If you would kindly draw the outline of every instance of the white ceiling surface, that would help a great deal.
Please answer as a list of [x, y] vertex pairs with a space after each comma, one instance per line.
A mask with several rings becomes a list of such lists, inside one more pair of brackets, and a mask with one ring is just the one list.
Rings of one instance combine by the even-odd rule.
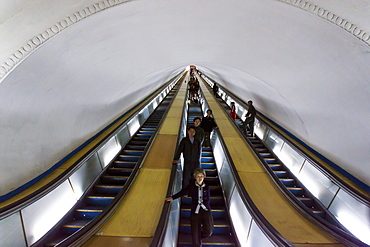
[[[58, 35], [31, 55], [0, 83], [0, 158], [1, 162], [0, 185], [0, 195], [7, 193], [42, 173], [114, 119], [175, 74], [190, 64], [196, 65], [229, 89], [246, 100], [253, 99], [257, 109], [293, 133], [315, 149], [364, 182], [370, 181], [369, 153], [370, 141], [369, 137], [370, 103], [368, 99], [370, 91], [370, 48], [346, 31], [321, 18], [295, 7], [276, 1], [267, 0], [227, 1], [218, 0], [208, 1], [191, 0], [187, 1], [143, 0], [121, 4], [80, 21]], [[42, 9], [51, 20], [37, 34], [55, 23], [55, 16]], [[0, 35], [7, 23], [13, 21], [11, 16], [5, 22], [1, 18]], [[76, 12], [92, 1], [81, 1], [81, 5], [75, 4]], [[27, 23], [32, 15], [24, 13], [24, 19], [21, 23]], [[368, 1], [357, 1], [365, 6]], [[342, 1], [344, 7], [350, 1]], [[28, 11], [21, 9], [19, 15]]]

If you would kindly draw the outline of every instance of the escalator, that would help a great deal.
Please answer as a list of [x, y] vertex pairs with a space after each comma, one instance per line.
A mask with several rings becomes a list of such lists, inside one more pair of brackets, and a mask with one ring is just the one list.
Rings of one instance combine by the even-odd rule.
[[[206, 173], [205, 183], [209, 185], [211, 190], [211, 204], [212, 214], [214, 221], [214, 230], [212, 236], [204, 239], [202, 244], [205, 246], [236, 246], [236, 242], [226, 206], [222, 188], [220, 182], [214, 160], [212, 148], [202, 148], [201, 164], [201, 168], [205, 169]], [[191, 247], [190, 211], [191, 203], [191, 197], [181, 197], [180, 216], [180, 222], [178, 242], [178, 246], [185, 247]], [[192, 102], [188, 106], [188, 127], [193, 125], [194, 118], [198, 117], [202, 119], [203, 115], [200, 105]]]
[[[367, 246], [351, 234], [346, 228], [342, 226], [336, 218], [327, 210], [323, 204], [314, 197], [295, 176], [258, 136], [252, 136], [249, 129], [247, 129], [247, 135], [244, 134], [243, 126], [243, 122], [238, 116], [234, 123], [241, 135], [243, 135], [252, 149], [266, 169], [267, 172], [273, 180], [275, 184], [277, 184], [282, 192], [286, 195], [288, 199], [296, 209], [308, 218], [315, 219], [316, 224], [336, 238], [337, 240], [350, 246]], [[226, 113], [230, 112], [230, 108], [223, 99], [217, 96], [216, 100], [223, 110]], [[207, 84], [207, 89], [211, 92], [211, 88]]]
[[[270, 174], [274, 175], [275, 180], [280, 182], [281, 185], [285, 188], [300, 202], [311, 212], [316, 215], [326, 220], [332, 224], [339, 224], [334, 218], [329, 216], [325, 209], [314, 197], [309, 191], [305, 189], [303, 185], [298, 181], [292, 173], [268, 147], [264, 143], [259, 137], [255, 135], [251, 135], [249, 128], [247, 128], [247, 134], [246, 136], [248, 140], [250, 145], [265, 166], [269, 170]], [[240, 133], [243, 133], [243, 122], [238, 115], [235, 121], [235, 123], [239, 129]], [[230, 111], [230, 107], [220, 98], [217, 98], [218, 102], [226, 111]]]
[[157, 129], [161, 122], [169, 106], [182, 83], [178, 83], [168, 94], [130, 140], [95, 180], [73, 208], [65, 215], [63, 219], [59, 222], [43, 237], [32, 246], [65, 246], [71, 238], [81, 230], [92, 226], [101, 219], [118, 203], [121, 201], [140, 167], [143, 158], [155, 136]]

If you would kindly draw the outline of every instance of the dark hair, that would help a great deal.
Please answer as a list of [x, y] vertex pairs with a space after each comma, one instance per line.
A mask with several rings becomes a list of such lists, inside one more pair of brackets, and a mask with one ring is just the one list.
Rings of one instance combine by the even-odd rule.
[[198, 117], [195, 117], [193, 121], [194, 123], [196, 120], [200, 120], [200, 121], [202, 120]]
[[207, 110], [207, 114], [209, 110], [210, 111], [212, 115], [212, 111], [213, 110], [209, 109]]
[[251, 100], [249, 100], [248, 103], [253, 103], [253, 101]]
[[196, 130], [195, 126], [191, 126], [186, 129], [188, 130], [192, 129]]

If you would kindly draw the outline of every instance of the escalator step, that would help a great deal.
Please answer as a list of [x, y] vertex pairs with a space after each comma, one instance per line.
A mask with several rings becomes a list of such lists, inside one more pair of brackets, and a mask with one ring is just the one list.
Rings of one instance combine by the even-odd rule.
[[[231, 230], [231, 228], [229, 222], [225, 220], [215, 219], [214, 220], [214, 229], [213, 234], [217, 235], [220, 234], [229, 234]], [[183, 233], [189, 234], [191, 233], [190, 228], [190, 219], [182, 218], [180, 224], [180, 232]]]
[[209, 185], [218, 186], [220, 185], [219, 178], [217, 177], [209, 177], [207, 176], [204, 181], [205, 181], [205, 183]]
[[105, 175], [107, 176], [102, 176], [102, 182], [106, 184], [117, 184], [124, 185], [126, 181], [127, 181], [129, 177], [127, 176], [113, 176]]
[[132, 150], [126, 149], [122, 151], [122, 155], [140, 156], [139, 157], [143, 154], [143, 151], [141, 150]]
[[213, 159], [213, 153], [208, 151], [204, 151], [203, 149], [202, 153], [202, 157], [212, 157]]
[[273, 158], [272, 154], [269, 152], [263, 152], [258, 154], [260, 155], [260, 156], [264, 158]]
[[141, 145], [145, 146], [147, 143], [147, 141], [133, 140], [132, 139], [129, 143], [129, 145]]
[[115, 198], [114, 196], [110, 196], [96, 195], [86, 196], [86, 202], [88, 205], [95, 206], [106, 206], [112, 202]]
[[144, 150], [146, 146], [144, 145], [127, 145], [126, 148], [130, 150]]
[[114, 185], [96, 185], [94, 188], [96, 193], [101, 194], [105, 194], [114, 195], [118, 194], [123, 187], [124, 186]]
[[[211, 209], [213, 206], [220, 205], [224, 205], [224, 200], [222, 196], [211, 196]], [[192, 200], [191, 197], [182, 197], [181, 199], [182, 205], [190, 205]]]
[[[203, 247], [204, 246], [209, 247], [214, 247], [231, 246], [235, 246], [235, 244], [233, 239], [230, 235], [224, 234], [226, 235], [217, 235], [213, 234], [213, 235], [209, 237], [202, 240]], [[191, 236], [190, 234], [186, 234], [180, 233], [178, 239], [179, 247], [192, 247]]]
[[118, 159], [121, 161], [133, 161], [137, 162], [141, 156], [136, 156], [121, 154], [123, 155], [119, 155]]
[[103, 211], [104, 207], [105, 206], [98, 207], [90, 206], [86, 206], [75, 210], [74, 216], [78, 219], [89, 219], [89, 220], [93, 219], [97, 216]]
[[78, 230], [84, 227], [90, 220], [76, 220], [64, 225], [63, 226], [63, 231], [67, 234], [72, 234]]
[[287, 171], [274, 171], [274, 174], [279, 178], [286, 178], [288, 174]]
[[142, 128], [141, 129], [141, 130], [146, 131], [155, 131], [156, 129], [157, 128], [148, 127], [147, 128], [145, 123]]
[[210, 191], [211, 195], [222, 195], [222, 188], [220, 186], [216, 186], [210, 185], [209, 188], [210, 186]]
[[287, 187], [288, 190], [296, 196], [302, 196], [304, 194], [304, 190], [302, 188], [298, 187]]
[[313, 199], [311, 198], [301, 197], [296, 198], [301, 201], [303, 203], [308, 207], [312, 207], [313, 205]]
[[293, 187], [291, 186], [294, 186], [295, 180], [293, 179], [287, 178], [289, 179], [284, 178], [286, 179], [279, 179], [281, 183], [282, 182], [285, 186]]
[[209, 177], [214, 177], [218, 175], [217, 170], [215, 169], [204, 169], [206, 173], [206, 176]]
[[135, 141], [141, 141], [148, 142], [150, 138], [148, 137], [144, 137], [136, 136], [136, 135], [130, 140]]
[[[214, 220], [215, 219], [226, 219], [227, 215], [227, 214], [226, 210], [224, 206], [213, 206], [211, 209], [212, 215]], [[191, 209], [190, 205], [188, 205], [181, 208], [181, 218], [190, 218]]]
[[108, 169], [108, 174], [111, 175], [125, 176], [129, 176], [131, 173], [133, 169], [127, 168], [121, 168], [113, 167]]
[[212, 162], [210, 163], [206, 162], [202, 162], [201, 165], [202, 168], [205, 169], [214, 169], [215, 168], [215, 164]]
[[264, 158], [264, 160], [267, 164], [276, 163], [276, 159], [274, 158]]
[[320, 216], [320, 217], [324, 217], [325, 215], [324, 211], [319, 211], [321, 210], [317, 211], [316, 210], [314, 211], [313, 212], [313, 213]]
[[115, 161], [114, 164], [115, 162], [115, 167], [120, 168], [130, 168], [130, 169], [134, 168], [137, 163], [137, 162], [120, 161], [119, 161]]
[[269, 167], [273, 170], [281, 170], [282, 169], [282, 165], [280, 164], [268, 164]]
[[139, 132], [141, 134], [146, 134], [150, 136], [154, 133], [155, 130], [146, 130], [140, 129]]

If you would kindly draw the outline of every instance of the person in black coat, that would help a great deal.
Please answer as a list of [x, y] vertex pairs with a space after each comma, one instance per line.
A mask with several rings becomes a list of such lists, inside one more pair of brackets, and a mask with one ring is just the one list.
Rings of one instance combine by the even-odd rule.
[[200, 144], [203, 144], [205, 136], [205, 132], [203, 128], [202, 129], [201, 120], [199, 117], [195, 117], [193, 121], [194, 127], [196, 132], [195, 137], [197, 139], [202, 143]]
[[218, 97], [218, 92], [219, 88], [216, 83], [214, 83], [213, 87], [212, 90], [213, 88], [213, 93], [216, 98]]
[[196, 131], [194, 127], [189, 127], [187, 133], [189, 134], [181, 140], [179, 146], [178, 146], [174, 157], [173, 164], [177, 164], [182, 152], [184, 158], [183, 171], [183, 179], [182, 183], [183, 189], [187, 186], [192, 178], [192, 172], [196, 168], [200, 168], [201, 142], [195, 138]]
[[255, 108], [254, 108], [252, 100], [249, 100], [248, 103], [248, 111], [246, 115], [245, 114], [246, 118], [243, 124], [244, 133], [247, 135], [247, 125], [249, 125], [250, 133], [251, 131], [251, 136], [255, 135], [254, 134], [254, 124], [255, 120], [256, 112]]
[[210, 204], [210, 190], [209, 186], [204, 183], [204, 179], [206, 175], [204, 170], [200, 168], [195, 169], [193, 174], [195, 182], [191, 183], [186, 187], [179, 192], [172, 196], [166, 198], [166, 202], [171, 202], [175, 199], [179, 198], [183, 196], [188, 195], [192, 197], [190, 221], [191, 225], [192, 245], [194, 247], [198, 247], [202, 246], [202, 238], [208, 237], [212, 235], [214, 227]]
[[211, 116], [212, 114], [212, 110], [208, 109], [207, 111], [207, 115], [202, 119], [201, 126], [203, 129], [205, 134], [204, 141], [204, 146], [206, 147], [210, 147], [210, 135], [214, 128], [217, 129], [218, 127], [214, 120], [215, 119]]

